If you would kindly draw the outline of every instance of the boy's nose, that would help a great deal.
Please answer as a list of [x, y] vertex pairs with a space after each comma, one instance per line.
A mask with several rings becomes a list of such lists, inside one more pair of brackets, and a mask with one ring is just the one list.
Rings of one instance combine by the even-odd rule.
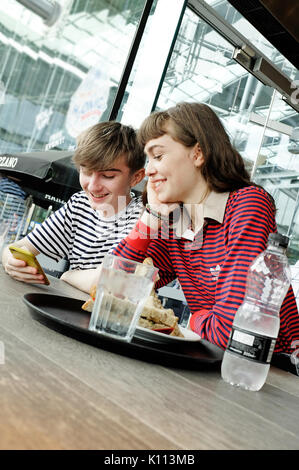
[[90, 189], [91, 188], [96, 188], [98, 189], [102, 187], [101, 181], [97, 172], [93, 172], [90, 176], [88, 185]]

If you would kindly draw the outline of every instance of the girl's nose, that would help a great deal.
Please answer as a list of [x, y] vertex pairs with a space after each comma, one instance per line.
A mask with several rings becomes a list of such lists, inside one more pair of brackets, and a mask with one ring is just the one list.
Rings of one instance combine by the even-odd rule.
[[145, 172], [146, 176], [153, 176], [156, 172], [155, 166], [153, 162], [148, 160], [148, 161], [146, 165]]

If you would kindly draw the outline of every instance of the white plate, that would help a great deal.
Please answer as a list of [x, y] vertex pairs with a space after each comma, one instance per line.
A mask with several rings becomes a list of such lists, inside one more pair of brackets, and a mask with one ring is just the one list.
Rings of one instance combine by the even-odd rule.
[[171, 336], [164, 333], [159, 332], [138, 326], [137, 326], [136, 330], [137, 336], [153, 341], [164, 342], [172, 342], [176, 341], [185, 342], [185, 341], [190, 342], [194, 342], [201, 341], [201, 337], [197, 334], [191, 330], [183, 327], [179, 326], [180, 330], [184, 337]]

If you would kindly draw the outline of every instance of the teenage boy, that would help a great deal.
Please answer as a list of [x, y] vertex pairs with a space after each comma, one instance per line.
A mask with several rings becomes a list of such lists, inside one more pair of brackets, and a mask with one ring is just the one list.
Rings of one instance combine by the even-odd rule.
[[[79, 136], [77, 140], [77, 147], [73, 159], [79, 173], [82, 190], [71, 197], [67, 203], [49, 217], [24, 238], [13, 244], [26, 248], [36, 255], [42, 253], [57, 261], [66, 257], [70, 264], [70, 270], [63, 274], [61, 279], [83, 290], [89, 291], [90, 282], [95, 282], [98, 268], [101, 264], [103, 257], [115, 247], [131, 230], [139, 218], [143, 208], [141, 198], [135, 197], [130, 190], [144, 178], [145, 155], [137, 141], [134, 129], [116, 122], [103, 122], [93, 126]], [[28, 266], [25, 262], [14, 258], [7, 247], [3, 253], [2, 262], [6, 272], [12, 277], [17, 280], [29, 283], [44, 283], [41, 275], [36, 274], [36, 269]], [[83, 277], [81, 271], [85, 270]]]

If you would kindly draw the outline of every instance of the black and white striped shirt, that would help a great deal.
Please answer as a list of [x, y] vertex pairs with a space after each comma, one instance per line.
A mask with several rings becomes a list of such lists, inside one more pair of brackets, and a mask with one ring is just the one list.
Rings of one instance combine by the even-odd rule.
[[102, 218], [99, 212], [91, 208], [87, 197], [84, 190], [73, 195], [68, 202], [49, 217], [40, 225], [37, 225], [31, 233], [27, 235], [28, 239], [39, 252], [44, 254], [57, 261], [63, 258], [67, 258], [70, 263], [70, 269], [86, 269], [95, 268], [100, 265], [105, 254], [111, 251], [132, 229], [142, 213], [143, 205], [140, 197], [134, 197], [126, 208], [115, 216], [107, 219]]

